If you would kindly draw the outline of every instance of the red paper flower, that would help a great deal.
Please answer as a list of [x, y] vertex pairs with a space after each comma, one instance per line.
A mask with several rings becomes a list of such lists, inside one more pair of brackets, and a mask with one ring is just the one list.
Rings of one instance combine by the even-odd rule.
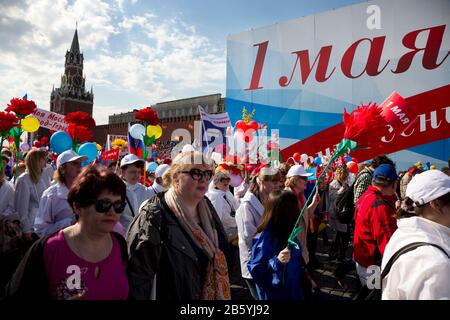
[[79, 126], [83, 126], [89, 128], [95, 128], [96, 124], [95, 121], [88, 113], [80, 111], [76, 111], [78, 112], [72, 112], [68, 114], [64, 117], [64, 121], [70, 124], [75, 124]]
[[14, 127], [18, 126], [19, 119], [12, 113], [6, 112], [0, 112], [0, 134], [1, 132], [3, 136], [4, 135]]
[[375, 104], [362, 105], [349, 114], [347, 113], [345, 107], [344, 110], [343, 119], [346, 128], [344, 134], [344, 138], [356, 142], [358, 146], [372, 147], [379, 144], [378, 133], [386, 127], [386, 121], [380, 113], [380, 108]]
[[40, 140], [40, 141], [42, 145], [49, 145], [49, 138], [47, 137], [42, 137]]
[[92, 139], [93, 135], [92, 133], [87, 127], [78, 125], [72, 123], [68, 125], [67, 132], [71, 137], [73, 141], [78, 141], [79, 143], [83, 143], [88, 141]]
[[159, 123], [158, 113], [151, 108], [147, 107], [147, 108], [140, 109], [140, 110], [136, 112], [135, 117], [137, 120], [141, 120], [145, 122], [149, 125], [158, 125]]
[[37, 107], [34, 101], [32, 100], [21, 99], [17, 98], [14, 98], [10, 100], [10, 104], [8, 104], [8, 107], [4, 110], [15, 112], [17, 116], [23, 118], [28, 115], [34, 112]]

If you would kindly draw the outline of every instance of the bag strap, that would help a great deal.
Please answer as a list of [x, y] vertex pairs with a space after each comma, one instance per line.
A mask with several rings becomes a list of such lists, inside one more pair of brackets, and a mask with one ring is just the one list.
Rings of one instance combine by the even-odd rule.
[[432, 243], [422, 242], [415, 242], [407, 245], [403, 247], [396, 252], [394, 254], [390, 259], [386, 265], [381, 275], [381, 281], [386, 277], [395, 261], [402, 255], [419, 247], [429, 245], [439, 249], [440, 250], [450, 259], [450, 257], [444, 249], [438, 245]]
[[130, 208], [132, 215], [133, 219], [135, 217], [135, 213], [134, 212], [133, 207], [132, 207], [130, 202], [128, 196], [126, 196], [126, 201], [128, 205]]

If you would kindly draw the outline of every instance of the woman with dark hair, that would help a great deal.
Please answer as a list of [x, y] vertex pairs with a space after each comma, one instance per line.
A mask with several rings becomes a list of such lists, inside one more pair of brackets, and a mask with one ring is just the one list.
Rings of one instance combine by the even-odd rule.
[[248, 269], [253, 277], [260, 300], [304, 300], [304, 295], [301, 280], [305, 265], [302, 256], [302, 248], [297, 237], [293, 240], [297, 243], [298, 248], [294, 248], [293, 246], [287, 247], [289, 235], [293, 229], [300, 211], [297, 196], [291, 191], [279, 191], [271, 193], [265, 207], [264, 214], [257, 228], [256, 233], [258, 233], [253, 242], [251, 258], [248, 263]]
[[6, 297], [25, 299], [59, 299], [108, 300], [116, 300], [127, 299], [129, 288], [125, 270], [127, 258], [126, 244], [122, 236], [112, 231], [125, 207], [126, 185], [116, 174], [100, 170], [93, 166], [86, 167], [72, 185], [68, 195], [68, 201], [77, 216], [75, 224], [41, 239], [33, 244], [26, 254], [6, 288]]
[[[382, 300], [450, 300], [450, 177], [437, 170], [429, 170], [414, 176], [406, 188], [406, 196], [396, 214], [398, 229], [394, 232], [385, 249], [382, 262], [383, 273], [392, 257], [397, 256], [389, 271], [382, 281]], [[409, 246], [409, 250], [400, 255], [401, 250]]]

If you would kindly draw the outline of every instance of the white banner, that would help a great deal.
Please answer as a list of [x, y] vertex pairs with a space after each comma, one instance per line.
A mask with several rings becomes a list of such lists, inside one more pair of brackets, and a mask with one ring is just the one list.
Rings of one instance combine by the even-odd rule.
[[65, 116], [57, 113], [37, 108], [33, 113], [35, 117], [39, 120], [40, 124], [40, 126], [51, 130], [58, 131], [64, 131], [66, 130], [68, 125], [64, 120]]

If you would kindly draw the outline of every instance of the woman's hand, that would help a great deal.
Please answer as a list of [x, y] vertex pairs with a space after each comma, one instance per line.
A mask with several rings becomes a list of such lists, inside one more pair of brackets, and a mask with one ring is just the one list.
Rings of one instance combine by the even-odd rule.
[[290, 250], [287, 248], [286, 248], [282, 250], [277, 257], [280, 262], [284, 265], [288, 263], [289, 262], [291, 257]]

